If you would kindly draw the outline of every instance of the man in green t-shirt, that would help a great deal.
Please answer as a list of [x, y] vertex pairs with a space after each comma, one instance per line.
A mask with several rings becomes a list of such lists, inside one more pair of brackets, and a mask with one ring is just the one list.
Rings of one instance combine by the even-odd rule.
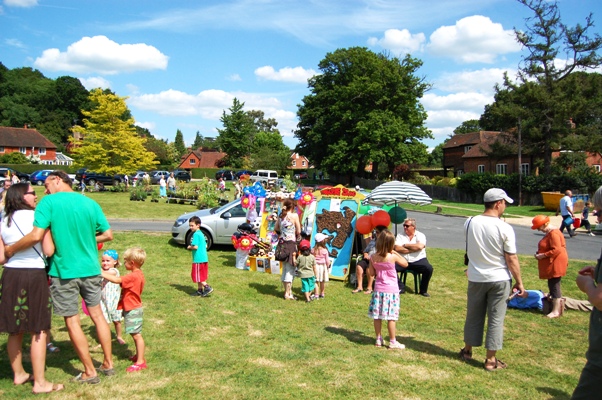
[[63, 316], [72, 342], [84, 366], [84, 371], [74, 379], [81, 383], [95, 384], [100, 382], [89, 351], [88, 341], [81, 327], [79, 316], [79, 295], [84, 299], [91, 318], [96, 327], [98, 338], [104, 353], [103, 365], [97, 370], [107, 375], [114, 375], [111, 350], [111, 335], [109, 326], [102, 313], [100, 302], [101, 285], [100, 264], [98, 260], [97, 243], [113, 240], [112, 231], [99, 205], [94, 201], [72, 190], [72, 181], [64, 171], [57, 170], [50, 173], [45, 182], [46, 193], [51, 195], [44, 196], [36, 207], [33, 230], [16, 243], [6, 248], [5, 252], [8, 257], [41, 241], [45, 231], [50, 228], [56, 249], [50, 264], [51, 292], [55, 314]]

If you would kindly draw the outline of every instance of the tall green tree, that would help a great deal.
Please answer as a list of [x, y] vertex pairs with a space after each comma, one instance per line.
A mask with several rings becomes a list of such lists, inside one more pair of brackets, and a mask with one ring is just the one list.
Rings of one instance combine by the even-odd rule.
[[198, 149], [198, 148], [203, 146], [204, 140], [203, 136], [202, 135], [201, 136], [199, 131], [197, 131], [196, 134], [195, 139], [192, 146], [192, 149]]
[[255, 135], [253, 143], [253, 147], [250, 158], [251, 162], [250, 167], [254, 169], [273, 169], [279, 171], [285, 171], [290, 164], [291, 156], [291, 151], [283, 142], [282, 137], [277, 129], [267, 132], [262, 130]]
[[125, 173], [131, 173], [139, 169], [149, 169], [156, 165], [155, 154], [146, 150], [145, 145], [146, 139], [137, 135], [133, 119], [127, 116], [131, 115], [125, 102], [125, 98], [110, 94], [106, 94], [98, 88], [90, 92], [90, 100], [93, 105], [92, 111], [84, 111], [83, 126], [77, 125], [72, 129], [82, 134], [83, 140], [75, 142], [73, 151], [77, 164], [98, 172], [110, 174]]
[[252, 120], [243, 109], [244, 105], [237, 98], [233, 98], [233, 104], [229, 109], [229, 114], [224, 111], [220, 120], [223, 125], [223, 129], [218, 129], [219, 134], [217, 141], [220, 148], [227, 154], [225, 164], [233, 168], [240, 168], [244, 165], [244, 160], [249, 154], [253, 139], [256, 129]]
[[[526, 150], [543, 154], [543, 165], [544, 173], [551, 174], [552, 153], [562, 149], [569, 150], [571, 145], [577, 145], [568, 135], [577, 133], [570, 121], [579, 111], [580, 107], [570, 93], [572, 88], [566, 84], [577, 71], [595, 68], [602, 64], [602, 59], [598, 53], [602, 45], [602, 38], [597, 32], [590, 36], [589, 32], [594, 26], [591, 12], [585, 20], [585, 24], [569, 27], [562, 23], [557, 3], [544, 0], [517, 0], [533, 12], [533, 16], [526, 19], [526, 31], [515, 30], [517, 41], [522, 44], [527, 51], [527, 55], [523, 57], [519, 70], [519, 81], [515, 84], [505, 75], [503, 87], [496, 87], [495, 103], [486, 107], [480, 122], [486, 129], [518, 131], [520, 120], [521, 141]], [[564, 62], [557, 62], [560, 56], [566, 56]]]
[[184, 141], [182, 132], [178, 129], [175, 136], [174, 144], [179, 156], [181, 156], [185, 153], [186, 153], [187, 149]]
[[319, 64], [320, 73], [309, 80], [310, 95], [304, 97], [297, 113], [299, 121], [295, 135], [299, 140], [296, 151], [306, 156], [318, 167], [331, 173], [364, 175], [365, 166], [372, 162], [374, 174], [379, 170], [379, 164], [385, 164], [390, 174], [397, 164], [425, 163], [427, 159], [427, 146], [419, 141], [433, 136], [424, 125], [427, 115], [419, 101], [430, 85], [415, 75], [422, 62], [409, 56], [401, 59], [384, 54], [376, 54], [361, 46], [347, 49], [340, 49], [328, 54]]
[[453, 134], [464, 134], [473, 132], [477, 132], [482, 130], [480, 125], [479, 120], [471, 119], [473, 120], [469, 120], [465, 121], [460, 125], [454, 129]]

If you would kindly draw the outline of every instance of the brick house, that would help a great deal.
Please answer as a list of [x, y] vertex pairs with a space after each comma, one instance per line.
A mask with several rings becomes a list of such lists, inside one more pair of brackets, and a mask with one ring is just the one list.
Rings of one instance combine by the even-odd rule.
[[291, 163], [289, 167], [287, 168], [294, 170], [306, 170], [311, 167], [310, 166], [310, 162], [309, 161], [306, 157], [295, 152], [292, 152], [291, 157]]
[[[480, 173], [511, 174], [521, 171], [523, 175], [529, 175], [535, 173], [533, 164], [537, 156], [522, 153], [519, 167], [518, 148], [515, 137], [509, 133], [496, 131], [480, 131], [463, 134], [458, 134], [451, 137], [443, 146], [443, 161], [444, 175], [449, 170], [453, 171], [454, 176], [476, 172]], [[602, 163], [602, 156], [598, 153], [587, 153], [586, 163], [599, 171]], [[496, 143], [501, 144], [509, 151], [497, 152], [492, 149]], [[561, 152], [552, 152], [552, 158], [557, 158]]]
[[28, 157], [39, 157], [41, 164], [54, 164], [56, 161], [56, 153], [57, 147], [50, 141], [35, 129], [25, 128], [17, 128], [0, 126], [0, 156], [14, 152], [19, 152]]
[[181, 161], [178, 168], [182, 169], [203, 168], [216, 168], [216, 162], [225, 157], [226, 153], [215, 151], [203, 151], [201, 147], [199, 149], [190, 151], [186, 154], [182, 156]]

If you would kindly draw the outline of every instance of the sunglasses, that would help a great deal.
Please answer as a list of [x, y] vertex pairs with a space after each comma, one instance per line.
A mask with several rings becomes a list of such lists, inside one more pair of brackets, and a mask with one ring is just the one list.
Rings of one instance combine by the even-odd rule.
[[406, 228], [412, 227], [414, 225], [408, 225], [404, 224], [403, 227]]
[[24, 193], [24, 194], [28, 195], [26, 194], [32, 195], [36, 195], [35, 191], [29, 191]]

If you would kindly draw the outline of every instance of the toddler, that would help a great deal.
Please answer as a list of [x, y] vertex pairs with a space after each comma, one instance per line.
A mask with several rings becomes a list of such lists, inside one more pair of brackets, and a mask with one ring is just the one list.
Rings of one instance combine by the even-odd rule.
[[316, 281], [315, 296], [319, 299], [325, 297], [325, 282], [329, 281], [330, 264], [329, 253], [326, 247], [326, 242], [329, 237], [323, 233], [317, 233], [315, 236], [315, 245], [312, 253], [315, 258], [316, 268]]
[[591, 231], [591, 227], [590, 223], [588, 219], [590, 210], [591, 205], [593, 204], [589, 201], [587, 201], [582, 211], [582, 217], [581, 224], [587, 231], [587, 233], [591, 236], [595, 236], [593, 232]]
[[[122, 337], [122, 328], [121, 324], [122, 316], [122, 310], [118, 310], [117, 307], [121, 292], [121, 288], [119, 284], [112, 283], [105, 279], [104, 278], [101, 288], [101, 309], [105, 318], [109, 324], [113, 322], [114, 324], [118, 343], [122, 345], [126, 343]], [[105, 250], [101, 259], [101, 266], [103, 271], [114, 276], [119, 277], [120, 275], [118, 268], [120, 265], [117, 251], [113, 250]]]
[[315, 278], [316, 270], [316, 262], [315, 258], [311, 253], [311, 248], [309, 240], [302, 240], [299, 245], [299, 250], [301, 254], [297, 257], [297, 253], [293, 253], [293, 263], [298, 269], [302, 284], [302, 290], [308, 303], [317, 298], [312, 293], [316, 288], [316, 276]]
[[146, 257], [146, 253], [142, 248], [134, 247], [125, 251], [124, 256], [125, 268], [131, 272], [123, 277], [116, 276], [103, 270], [102, 275], [107, 281], [121, 285], [121, 296], [118, 305], [118, 310], [123, 310], [123, 314], [125, 326], [125, 333], [130, 333], [135, 343], [136, 354], [129, 359], [135, 363], [127, 368], [125, 372], [137, 372], [147, 368], [145, 357], [145, 344], [142, 335], [143, 310], [141, 296], [145, 283], [145, 279], [141, 268], [145, 261]]
[[193, 216], [189, 221], [189, 227], [193, 233], [191, 242], [187, 249], [192, 251], [192, 266], [191, 277], [193, 282], [197, 283], [198, 289], [191, 296], [197, 296], [206, 297], [213, 292], [213, 288], [207, 284], [208, 274], [208, 258], [206, 240], [200, 228], [202, 222], [198, 216]]
[[383, 344], [383, 340], [381, 332], [382, 328], [382, 320], [387, 320], [390, 343], [388, 349], [404, 349], [404, 345], [396, 341], [396, 322], [399, 316], [400, 298], [397, 277], [397, 273], [395, 267], [396, 263], [403, 267], [407, 267], [407, 260], [394, 251], [395, 237], [390, 231], [384, 230], [379, 235], [376, 242], [376, 252], [370, 257], [368, 273], [375, 276], [375, 285], [368, 311], [368, 316], [374, 320], [374, 326], [376, 337], [376, 341], [375, 345], [380, 348]]

